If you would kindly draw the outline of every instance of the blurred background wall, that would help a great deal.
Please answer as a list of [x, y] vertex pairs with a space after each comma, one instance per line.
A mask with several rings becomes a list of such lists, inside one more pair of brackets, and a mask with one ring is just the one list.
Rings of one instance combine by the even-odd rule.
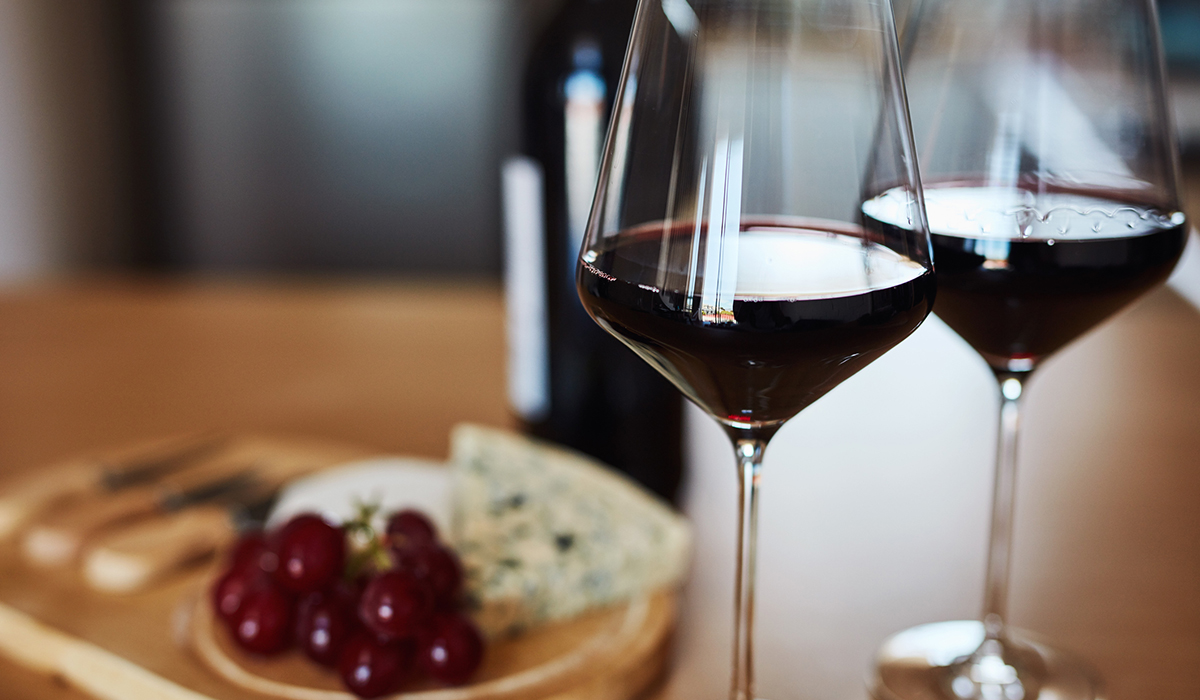
[[[531, 40], [559, 3], [555, 0], [6, 0], [0, 4], [0, 279], [96, 269], [498, 274], [500, 268], [499, 161], [517, 145], [520, 78]], [[1200, 148], [1200, 0], [1165, 0], [1160, 3], [1182, 144], [1190, 151]]]
[[166, 252], [169, 262], [201, 267], [495, 273], [499, 262], [498, 163], [515, 145], [517, 99], [525, 35], [536, 4], [499, 0], [160, 0], [149, 9], [148, 28], [155, 42], [150, 51], [158, 80], [167, 191], [164, 230], [171, 232]]
[[76, 267], [122, 265], [131, 260], [127, 237], [128, 223], [125, 159], [113, 39], [104, 5], [86, 0], [6, 0], [0, 3], [0, 278], [24, 277]]

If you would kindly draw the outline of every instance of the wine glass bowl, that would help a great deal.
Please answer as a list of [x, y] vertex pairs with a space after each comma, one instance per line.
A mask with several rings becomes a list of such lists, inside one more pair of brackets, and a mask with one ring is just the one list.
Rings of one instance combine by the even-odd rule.
[[[1178, 209], [1116, 199], [1119, 195], [1097, 188], [1062, 188], [1031, 181], [1012, 186], [933, 181], [924, 190], [941, 292], [937, 313], [995, 369], [1025, 372], [1168, 277], [1181, 252], [1186, 239], [1185, 217]], [[887, 193], [864, 204], [864, 213], [887, 222], [894, 218]]]
[[[1000, 402], [1000, 425], [983, 609], [980, 622], [931, 624], [901, 632], [884, 645], [877, 659], [873, 693], [888, 700], [1027, 700], [1041, 695], [1059, 700], [1087, 700], [1102, 695], [1097, 674], [1077, 659], [1006, 627], [1018, 429], [1026, 382], [1044, 360], [1167, 278], [1187, 242], [1187, 221], [1179, 205], [1177, 153], [1170, 121], [1154, 0], [916, 0], [901, 34], [930, 234], [938, 272], [938, 315], [980, 354], [995, 374]], [[863, 203], [864, 215], [891, 225], [903, 225], [886, 192]], [[963, 630], [970, 629], [975, 641], [963, 647]]]
[[[884, 25], [886, 5], [871, 2], [709, 1], [646, 2], [637, 21], [577, 279], [581, 296], [596, 320], [668, 376], [685, 394], [725, 426], [773, 429], [904, 337], [922, 320], [932, 299], [932, 281], [897, 67]], [[846, 300], [856, 294], [877, 294], [861, 304], [882, 308], [881, 290], [909, 285], [909, 317], [862, 320], [860, 348], [838, 348], [835, 315], [857, 320], [864, 315]], [[889, 228], [860, 216], [864, 187], [880, 191], [884, 184], [895, 185], [908, 229]], [[822, 328], [802, 328], [796, 323], [820, 313]], [[651, 318], [672, 319], [655, 332], [643, 327]], [[658, 337], [670, 328], [671, 341]]]
[[[734, 445], [740, 500], [731, 698], [753, 699], [753, 627], [757, 500], [764, 449], [782, 424], [910, 334], [930, 312], [935, 284], [889, 0], [643, 0], [636, 17], [577, 270], [577, 286], [582, 302], [596, 322], [631, 348], [723, 426]], [[900, 226], [863, 217], [862, 201], [891, 191]]]

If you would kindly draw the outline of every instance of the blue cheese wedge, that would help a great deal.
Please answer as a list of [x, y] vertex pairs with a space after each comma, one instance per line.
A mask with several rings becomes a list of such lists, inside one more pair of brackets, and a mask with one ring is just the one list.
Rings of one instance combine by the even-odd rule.
[[468, 591], [476, 608], [476, 620], [489, 636], [512, 634], [537, 623], [568, 618], [593, 608], [614, 604], [644, 592], [681, 583], [689, 566], [691, 535], [686, 521], [668, 506], [626, 478], [584, 456], [503, 431], [463, 424], [453, 432], [451, 451], [455, 496], [452, 537], [464, 565]]

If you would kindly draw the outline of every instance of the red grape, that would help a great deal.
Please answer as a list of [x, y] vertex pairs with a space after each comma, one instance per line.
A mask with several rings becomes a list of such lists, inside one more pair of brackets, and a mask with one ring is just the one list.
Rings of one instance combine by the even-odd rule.
[[422, 634], [417, 660], [430, 677], [447, 684], [458, 685], [464, 683], [481, 664], [484, 648], [483, 639], [476, 627], [468, 618], [458, 614], [443, 614], [435, 619], [427, 632]]
[[[214, 612], [229, 628], [237, 644], [251, 653], [269, 655], [285, 650], [295, 641], [314, 662], [337, 668], [347, 688], [361, 697], [372, 698], [395, 691], [410, 674], [415, 655], [430, 677], [447, 684], [462, 684], [480, 666], [485, 642], [469, 619], [455, 612], [463, 583], [463, 569], [454, 551], [438, 543], [436, 528], [424, 514], [406, 509], [389, 517], [386, 536], [370, 546], [391, 548], [397, 568], [376, 572], [370, 566], [353, 581], [343, 579], [348, 549], [345, 532], [313, 514], [299, 514], [269, 536], [257, 531], [241, 537], [230, 554], [228, 568], [212, 588]], [[301, 594], [298, 604], [292, 595]]]
[[386, 639], [396, 639], [415, 636], [421, 627], [431, 616], [433, 608], [433, 597], [428, 585], [406, 572], [392, 570], [372, 576], [359, 600], [358, 617], [372, 632]]
[[269, 655], [282, 651], [288, 647], [292, 639], [293, 621], [293, 601], [280, 587], [268, 583], [253, 590], [246, 596], [233, 622], [233, 634], [236, 641], [243, 649], [258, 654]]
[[454, 551], [436, 544], [431, 544], [397, 551], [396, 556], [400, 568], [410, 572], [417, 578], [426, 582], [429, 586], [440, 609], [453, 609], [462, 586], [463, 574], [461, 565]]
[[437, 539], [437, 531], [430, 519], [420, 512], [412, 509], [406, 509], [394, 513], [387, 522], [386, 533], [391, 538], [393, 547], [399, 549], [412, 546], [436, 543]]
[[369, 698], [379, 697], [395, 690], [408, 674], [411, 663], [411, 647], [407, 644], [382, 642], [371, 635], [360, 631], [346, 642], [339, 659], [338, 670], [346, 687], [360, 697]]
[[323, 589], [333, 583], [342, 573], [345, 562], [345, 536], [342, 530], [327, 523], [317, 515], [301, 514], [291, 519], [280, 531], [275, 539], [275, 551], [278, 556], [278, 566], [274, 575], [281, 585], [294, 592], [311, 592]]
[[362, 580], [349, 581], [344, 579], [337, 580], [326, 592], [344, 606], [346, 610], [350, 611], [352, 617], [356, 617], [354, 611], [356, 610], [358, 601], [365, 587], [366, 579], [361, 576]]
[[246, 597], [256, 589], [269, 585], [269, 580], [264, 572], [256, 568], [248, 567], [240, 569], [235, 568], [226, 572], [216, 583], [213, 588], [213, 607], [217, 616], [228, 624], [232, 624], [241, 610]]
[[263, 532], [255, 531], [244, 534], [237, 542], [230, 557], [229, 570], [236, 570], [250, 567], [259, 568], [262, 555], [268, 550], [268, 544]]
[[317, 592], [310, 594], [300, 601], [296, 615], [296, 638], [298, 644], [308, 657], [320, 664], [333, 667], [338, 664], [343, 646], [356, 626], [356, 622], [351, 605], [334, 593]]

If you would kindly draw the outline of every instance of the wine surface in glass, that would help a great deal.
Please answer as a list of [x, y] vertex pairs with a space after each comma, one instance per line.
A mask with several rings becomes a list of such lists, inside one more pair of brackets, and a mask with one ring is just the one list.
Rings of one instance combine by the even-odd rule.
[[[1182, 213], [1161, 210], [1153, 206], [1118, 200], [1102, 191], [1041, 191], [955, 184], [926, 186], [925, 197], [939, 287], [937, 314], [995, 368], [1017, 370], [1029, 367], [1078, 337], [1168, 277], [1186, 242], [1186, 224]], [[864, 215], [887, 226], [907, 228], [906, 192], [892, 190], [863, 204]]]
[[[736, 287], [726, 310], [714, 309], [701, 294], [687, 292], [687, 285], [661, 286], [654, 284], [665, 251], [690, 251], [692, 228], [688, 225], [648, 225], [611, 235], [602, 249], [586, 253], [578, 272], [578, 287], [583, 303], [596, 320], [674, 382], [686, 395], [726, 425], [743, 428], [774, 425], [787, 420], [909, 335], [928, 315], [936, 290], [933, 275], [924, 266], [879, 244], [867, 242], [863, 230], [840, 223], [809, 220], [765, 221], [742, 221], [736, 244]], [[686, 281], [691, 266], [680, 262], [671, 278]]]

